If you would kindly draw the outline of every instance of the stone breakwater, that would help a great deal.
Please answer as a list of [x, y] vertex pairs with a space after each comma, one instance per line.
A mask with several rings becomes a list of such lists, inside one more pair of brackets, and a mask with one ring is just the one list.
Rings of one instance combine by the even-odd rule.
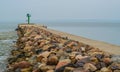
[[115, 62], [110, 58], [112, 58], [112, 54], [105, 52], [99, 49], [83, 43], [73, 40], [66, 38], [68, 37], [63, 37], [50, 32], [45, 30], [46, 27], [38, 27], [34, 25], [19, 25], [17, 29], [18, 38], [16, 44], [15, 43], [16, 48], [11, 51], [11, 55], [8, 59], [8, 63], [6, 72], [120, 72], [120, 63], [116, 62]]

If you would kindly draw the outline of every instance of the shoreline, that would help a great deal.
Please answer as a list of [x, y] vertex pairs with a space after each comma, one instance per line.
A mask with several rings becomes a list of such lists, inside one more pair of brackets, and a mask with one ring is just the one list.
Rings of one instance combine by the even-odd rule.
[[[100, 43], [100, 46], [103, 43], [97, 42], [99, 43], [95, 43], [98, 41], [93, 42], [93, 40], [87, 39], [83, 37], [77, 36], [72, 35], [67, 33], [56, 31], [57, 30], [48, 29], [47, 26], [31, 24], [19, 24], [17, 29], [16, 29], [18, 37], [18, 38], [15, 44], [16, 48], [11, 51], [11, 55], [8, 59], [8, 61], [7, 68], [5, 72], [46, 72], [71, 72], [69, 71], [76, 72], [80, 72], [78, 71], [87, 72], [105, 72], [120, 71], [120, 60], [117, 54], [113, 53], [103, 50], [100, 48], [98, 48], [99, 44], [97, 47], [89, 44], [92, 43], [90, 42], [97, 44]], [[108, 44], [106, 44], [109, 46], [112, 46]]]
[[47, 28], [47, 29], [43, 27], [41, 26], [43, 25], [34, 25], [33, 23], [33, 26], [41, 28], [54, 34], [59, 35], [63, 37], [68, 37], [70, 39], [75, 40], [81, 42], [85, 44], [87, 44], [96, 48], [100, 48], [98, 49], [111, 53], [116, 55], [120, 55], [120, 46], [114, 45], [115, 44], [110, 44], [106, 42], [95, 40], [90, 39], [83, 37], [75, 35], [70, 34], [68, 33], [55, 30]]

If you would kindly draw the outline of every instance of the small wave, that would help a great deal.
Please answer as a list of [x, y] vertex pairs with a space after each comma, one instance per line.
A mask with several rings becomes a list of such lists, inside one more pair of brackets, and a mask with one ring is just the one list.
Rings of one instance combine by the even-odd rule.
[[5, 68], [6, 64], [2, 63], [0, 63], [0, 72], [6, 72], [3, 70], [7, 69]]
[[5, 40], [12, 39], [16, 39], [17, 35], [15, 31], [12, 31], [8, 32], [0, 32], [0, 40]]
[[16, 40], [14, 39], [11, 39], [7, 40], [0, 40], [0, 42], [5, 43], [14, 43], [12, 42]]
[[[15, 31], [11, 31], [7, 32], [0, 32], [0, 72], [4, 72], [3, 71], [6, 67], [6, 62], [5, 62], [7, 59], [9, 55], [11, 50], [12, 50], [12, 47], [11, 46], [13, 45], [13, 41], [15, 41], [17, 37], [17, 35]], [[1, 71], [1, 69], [2, 69], [2, 70]]]
[[3, 61], [7, 58], [9, 57], [7, 56], [0, 56], [0, 61], [2, 61], [3, 59]]

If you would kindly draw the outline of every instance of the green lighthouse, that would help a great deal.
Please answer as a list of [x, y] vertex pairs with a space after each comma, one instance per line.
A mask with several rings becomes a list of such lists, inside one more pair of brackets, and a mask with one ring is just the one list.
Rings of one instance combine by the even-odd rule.
[[27, 21], [29, 25], [30, 23], [30, 18], [31, 16], [28, 12], [27, 15], [26, 15], [28, 19]]

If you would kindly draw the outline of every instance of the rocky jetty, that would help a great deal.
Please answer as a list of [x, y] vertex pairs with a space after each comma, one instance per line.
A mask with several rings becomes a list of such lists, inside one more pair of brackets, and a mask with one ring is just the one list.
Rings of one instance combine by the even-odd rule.
[[66, 38], [68, 37], [63, 37], [50, 32], [45, 30], [44, 28], [46, 28], [45, 26], [42, 28], [32, 25], [19, 25], [17, 29], [16, 29], [18, 36], [17, 42], [15, 44], [16, 48], [11, 51], [11, 55], [8, 59], [8, 63], [6, 72], [120, 72], [120, 63], [118, 62], [114, 62], [112, 59], [112, 54], [102, 51], [99, 49], [83, 43], [73, 40]]

